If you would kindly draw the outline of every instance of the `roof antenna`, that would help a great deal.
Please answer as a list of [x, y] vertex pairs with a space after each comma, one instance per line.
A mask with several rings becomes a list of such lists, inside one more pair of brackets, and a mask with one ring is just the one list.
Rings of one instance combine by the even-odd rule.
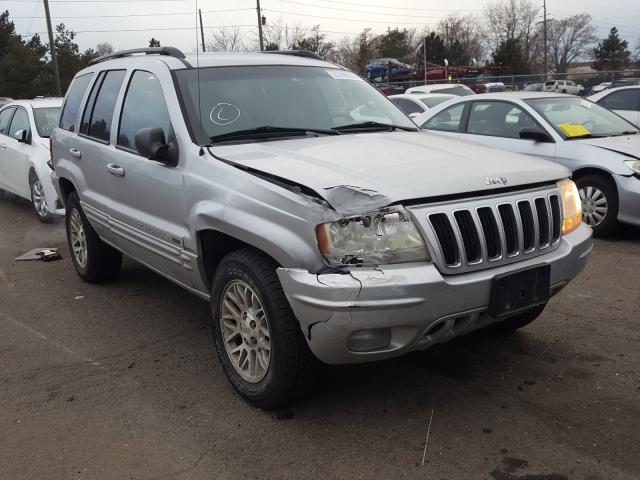
[[[195, 18], [196, 26], [195, 30], [196, 36], [196, 66], [197, 84], [198, 118], [198, 136], [201, 137], [202, 131], [202, 122], [201, 103], [200, 80], [199, 50], [198, 31], [198, 0], [195, 0]], [[204, 148], [200, 146], [199, 154], [200, 156], [204, 155]], [[204, 42], [204, 34], [202, 30], [202, 38]], [[203, 44], [204, 49], [204, 43]]]

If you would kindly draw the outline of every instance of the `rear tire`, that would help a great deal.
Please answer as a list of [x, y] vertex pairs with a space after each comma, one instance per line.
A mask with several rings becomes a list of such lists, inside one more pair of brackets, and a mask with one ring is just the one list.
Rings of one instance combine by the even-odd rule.
[[53, 215], [49, 210], [43, 186], [35, 171], [31, 171], [29, 175], [29, 180], [31, 199], [32, 206], [39, 220], [44, 223], [50, 223], [53, 219]]
[[580, 177], [575, 180], [582, 201], [583, 215], [583, 221], [593, 228], [593, 235], [600, 238], [608, 236], [613, 233], [617, 225], [617, 219], [619, 207], [619, 201], [616, 186], [612, 181], [601, 175], [587, 175]]
[[68, 197], [66, 203], [66, 214], [65, 218], [67, 238], [71, 257], [77, 273], [87, 283], [99, 283], [114, 280], [118, 277], [120, 271], [122, 259], [121, 253], [104, 243], [95, 232], [87, 219], [80, 204], [79, 198], [76, 192], [72, 192]]
[[512, 333], [528, 325], [538, 318], [540, 314], [544, 311], [546, 304], [531, 309], [524, 312], [491, 325], [486, 329], [492, 333], [504, 334]]
[[256, 406], [266, 409], [279, 408], [306, 395], [310, 391], [319, 363], [310, 350], [284, 293], [276, 273], [277, 266], [272, 259], [251, 248], [244, 248], [228, 254], [220, 263], [213, 278], [210, 304], [213, 332], [217, 350], [224, 371], [235, 390], [245, 399]]

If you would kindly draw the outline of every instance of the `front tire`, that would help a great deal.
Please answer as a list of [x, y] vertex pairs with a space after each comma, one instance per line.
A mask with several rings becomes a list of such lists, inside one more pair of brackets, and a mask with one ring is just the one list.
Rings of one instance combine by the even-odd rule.
[[53, 218], [53, 214], [49, 211], [43, 186], [36, 173], [32, 171], [29, 176], [29, 181], [32, 205], [38, 219], [44, 223], [50, 223]]
[[210, 305], [213, 331], [217, 350], [224, 371], [235, 390], [250, 403], [265, 409], [279, 408], [305, 395], [310, 389], [318, 362], [310, 351], [299, 325], [285, 296], [276, 273], [276, 264], [267, 256], [251, 248], [245, 248], [228, 254], [220, 263], [215, 273], [212, 284]]
[[579, 191], [582, 202], [583, 214], [583, 221], [592, 228], [594, 237], [605, 237], [612, 234], [617, 225], [617, 219], [619, 206], [617, 190], [614, 183], [608, 179], [600, 175], [586, 175], [576, 179], [576, 184]]
[[120, 271], [122, 259], [121, 253], [104, 243], [98, 236], [88, 221], [82, 209], [77, 192], [72, 192], [67, 199], [65, 220], [67, 237], [71, 258], [77, 273], [83, 280], [89, 283], [99, 283], [114, 280], [118, 277]]

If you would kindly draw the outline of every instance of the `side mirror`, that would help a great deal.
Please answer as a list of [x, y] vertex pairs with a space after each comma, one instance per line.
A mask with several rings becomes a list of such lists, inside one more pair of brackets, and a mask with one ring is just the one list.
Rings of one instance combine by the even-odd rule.
[[30, 144], [31, 143], [29, 133], [28, 131], [23, 129], [18, 131], [14, 134], [14, 138], [19, 142], [21, 143]]
[[532, 140], [538, 142], [553, 142], [552, 137], [546, 132], [540, 128], [534, 127], [524, 127], [519, 132], [519, 138], [524, 139]]
[[166, 143], [165, 135], [163, 129], [159, 127], [149, 127], [138, 130], [135, 135], [135, 143], [137, 151], [143, 156], [149, 159], [171, 166], [175, 166], [178, 160], [177, 149], [173, 143], [169, 144]]

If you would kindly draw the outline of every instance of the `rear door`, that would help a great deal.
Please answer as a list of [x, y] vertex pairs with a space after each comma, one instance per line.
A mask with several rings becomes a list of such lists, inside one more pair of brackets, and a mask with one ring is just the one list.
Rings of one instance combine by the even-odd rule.
[[640, 127], [640, 87], [637, 88], [621, 90], [614, 92], [602, 98], [597, 103], [613, 111], [623, 117], [636, 126]]
[[8, 177], [11, 164], [7, 150], [9, 145], [8, 142], [8, 136], [11, 119], [15, 110], [15, 107], [6, 107], [0, 111], [0, 188], [12, 191], [14, 190], [9, 185]]

